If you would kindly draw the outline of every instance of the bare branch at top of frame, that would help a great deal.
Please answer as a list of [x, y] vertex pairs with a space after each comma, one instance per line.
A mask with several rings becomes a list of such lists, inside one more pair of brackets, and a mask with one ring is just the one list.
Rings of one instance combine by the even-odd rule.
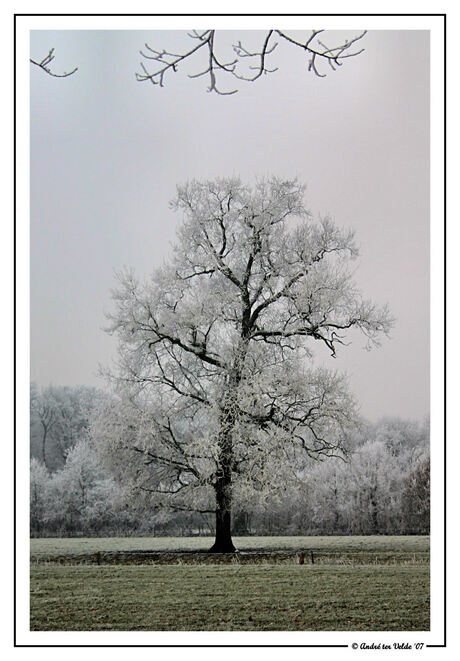
[[317, 65], [317, 58], [328, 63], [334, 71], [336, 66], [340, 66], [343, 64], [340, 60], [359, 55], [364, 51], [364, 47], [357, 50], [353, 49], [354, 45], [366, 35], [367, 31], [362, 32], [356, 36], [349, 40], [345, 39], [344, 42], [336, 46], [329, 47], [317, 36], [325, 31], [323, 30], [313, 30], [309, 38], [304, 42], [296, 40], [284, 32], [276, 30], [277, 34], [291, 44], [300, 48], [310, 55], [308, 70], [313, 72], [319, 77], [325, 77], [326, 73], [321, 73]]
[[199, 50], [206, 52], [206, 63], [195, 72], [187, 74], [189, 78], [208, 77], [209, 81], [208, 91], [223, 95], [235, 94], [238, 90], [234, 88], [224, 92], [220, 84], [221, 79], [232, 77], [240, 81], [253, 82], [262, 76], [277, 71], [278, 67], [268, 67], [267, 61], [278, 46], [276, 37], [303, 51], [308, 56], [308, 71], [312, 71], [318, 78], [326, 75], [322, 65], [327, 64], [333, 70], [342, 65], [344, 59], [360, 55], [365, 50], [356, 45], [365, 37], [366, 31], [332, 46], [326, 44], [324, 38], [324, 30], [312, 30], [305, 40], [300, 40], [281, 30], [268, 30], [264, 35], [263, 41], [258, 49], [250, 49], [240, 41], [232, 45], [234, 56], [229, 62], [224, 62], [216, 53], [216, 30], [195, 31], [186, 34], [193, 41], [191, 47], [182, 52], [172, 52], [164, 49], [158, 50], [145, 43], [145, 50], [139, 52], [144, 59], [141, 63], [141, 72], [136, 73], [136, 79], [140, 82], [149, 81], [154, 85], [164, 87], [165, 77], [170, 71], [176, 73], [185, 61], [191, 61]]
[[48, 65], [54, 60], [54, 48], [52, 48], [46, 56], [39, 62], [36, 61], [30, 58], [30, 62], [45, 71], [49, 76], [61, 78], [68, 77], [75, 73], [79, 69], [76, 66], [71, 72], [65, 72], [61, 74], [56, 73], [51, 70]]

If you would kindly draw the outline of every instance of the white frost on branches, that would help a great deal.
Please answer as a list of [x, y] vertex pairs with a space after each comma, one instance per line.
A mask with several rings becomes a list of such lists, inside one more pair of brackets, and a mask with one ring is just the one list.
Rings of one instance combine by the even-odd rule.
[[[231, 95], [237, 93], [237, 89], [223, 91], [218, 82], [218, 78], [236, 79], [238, 81], [254, 82], [262, 76], [276, 72], [278, 67], [268, 67], [268, 62], [280, 41], [301, 52], [307, 57], [307, 69], [319, 77], [325, 77], [325, 64], [333, 71], [340, 67], [346, 59], [359, 55], [365, 50], [359, 45], [366, 31], [342, 40], [334, 45], [324, 43], [333, 37], [325, 35], [325, 30], [312, 30], [302, 38], [293, 33], [289, 34], [285, 31], [273, 29], [261, 33], [260, 45], [253, 48], [239, 40], [232, 45], [230, 57], [225, 57], [218, 52], [217, 44], [218, 36], [216, 30], [193, 31], [186, 34], [191, 39], [190, 46], [179, 52], [173, 52], [165, 49], [159, 50], [146, 43], [145, 49], [140, 51], [142, 57], [141, 72], [136, 73], [136, 79], [140, 82], [150, 81], [153, 85], [164, 86], [165, 77], [170, 73], [176, 73], [185, 62], [198, 60], [195, 71], [189, 74], [189, 78], [206, 77], [209, 81], [208, 92], [214, 92], [220, 95]], [[205, 58], [201, 61], [197, 58], [201, 55]]]

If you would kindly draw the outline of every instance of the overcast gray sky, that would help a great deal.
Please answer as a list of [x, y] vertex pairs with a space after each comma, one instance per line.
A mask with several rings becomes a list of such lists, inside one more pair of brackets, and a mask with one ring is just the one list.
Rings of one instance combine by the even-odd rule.
[[[318, 360], [347, 373], [364, 416], [374, 420], [386, 414], [419, 419], [429, 412], [429, 32], [414, 31], [373, 31], [363, 41], [366, 51], [321, 80], [308, 73], [303, 55], [281, 44], [272, 60], [280, 70], [251, 84], [240, 84], [238, 94], [224, 97], [206, 93], [206, 79], [188, 80], [185, 70], [168, 77], [164, 89], [134, 80], [144, 42], [177, 50], [185, 40], [183, 32], [97, 31], [34, 31], [31, 38], [31, 58], [40, 59], [54, 46], [56, 72], [79, 66], [77, 74], [65, 79], [51, 78], [35, 67], [31, 71], [31, 379], [42, 385], [105, 385], [97, 376], [98, 364], [109, 364], [116, 354], [115, 341], [103, 332], [104, 312], [111, 309], [110, 290], [114, 285], [114, 269], [127, 265], [146, 276], [168, 256], [180, 218], [169, 210], [168, 201], [174, 197], [176, 184], [187, 180], [237, 174], [245, 181], [272, 174], [285, 178], [297, 177], [307, 184], [307, 205], [313, 214], [330, 214], [339, 225], [355, 228], [361, 253], [356, 272], [357, 285], [379, 304], [388, 303], [397, 321], [390, 340], [384, 340], [381, 348], [366, 352], [361, 338], [353, 336], [351, 346], [341, 348], [336, 359], [320, 356]], [[220, 32], [219, 42], [227, 46], [241, 37], [242, 33]], [[248, 31], [246, 35], [252, 45], [262, 36]]]

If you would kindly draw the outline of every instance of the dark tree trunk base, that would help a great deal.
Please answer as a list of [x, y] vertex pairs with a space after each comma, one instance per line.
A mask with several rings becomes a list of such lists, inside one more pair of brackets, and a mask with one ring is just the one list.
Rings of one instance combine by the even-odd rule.
[[234, 553], [236, 550], [233, 544], [231, 534], [231, 515], [229, 509], [224, 510], [219, 508], [216, 512], [216, 533], [214, 545], [209, 550], [210, 553]]
[[233, 553], [237, 551], [233, 544], [231, 540], [224, 542], [215, 542], [212, 547], [207, 551], [210, 553]]

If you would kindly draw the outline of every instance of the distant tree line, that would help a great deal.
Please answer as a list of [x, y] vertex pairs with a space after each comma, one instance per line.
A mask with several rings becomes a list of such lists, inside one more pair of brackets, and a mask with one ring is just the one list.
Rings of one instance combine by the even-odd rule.
[[94, 409], [104, 396], [102, 392], [95, 388], [85, 386], [73, 387], [51, 385], [40, 390], [34, 382], [30, 389], [30, 443], [31, 457], [39, 460], [48, 471], [53, 472], [65, 466], [68, 453], [75, 445], [88, 432], [91, 416]]
[[374, 425], [366, 425], [347, 461], [333, 460], [313, 463], [305, 478], [298, 488], [276, 502], [259, 505], [254, 509], [254, 517], [235, 517], [235, 524], [266, 534], [361, 535], [430, 534], [430, 486], [429, 431], [428, 423], [418, 425], [401, 419], [383, 419]]
[[[309, 535], [428, 534], [430, 529], [430, 493], [429, 422], [416, 423], [396, 418], [385, 418], [375, 424], [363, 423], [347, 461], [337, 458], [312, 462], [296, 487], [276, 489], [272, 497], [238, 506], [233, 516], [233, 532], [237, 535]], [[101, 460], [96, 440], [91, 437], [91, 416], [97, 405], [107, 396], [93, 388], [50, 387], [40, 390], [33, 384], [31, 390], [31, 447], [30, 528], [32, 536], [165, 535], [213, 535], [215, 522], [213, 515], [153, 509], [149, 495], [137, 492], [116, 480]]]

